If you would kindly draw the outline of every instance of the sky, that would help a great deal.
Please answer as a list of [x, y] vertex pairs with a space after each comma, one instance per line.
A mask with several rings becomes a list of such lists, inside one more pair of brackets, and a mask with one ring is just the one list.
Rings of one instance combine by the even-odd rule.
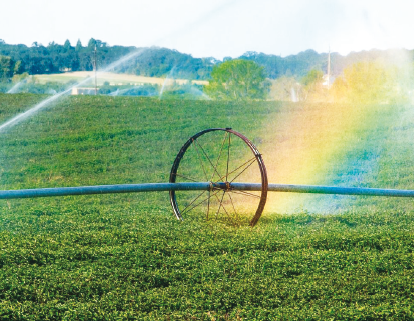
[[48, 0], [3, 0], [0, 24], [0, 38], [11, 44], [25, 44], [29, 46], [36, 42], [46, 45], [53, 41], [62, 45], [67, 38], [74, 47], [79, 38], [84, 46], [91, 37], [106, 42], [109, 46], [117, 45], [143, 47], [152, 46], [167, 47], [197, 57], [214, 57], [219, 60], [225, 57], [237, 57], [248, 51], [285, 56], [311, 49], [321, 52], [338, 52], [345, 55], [352, 51], [395, 48], [414, 49], [414, 18], [413, 20], [414, 1], [410, 0], [233, 0], [73, 0]]

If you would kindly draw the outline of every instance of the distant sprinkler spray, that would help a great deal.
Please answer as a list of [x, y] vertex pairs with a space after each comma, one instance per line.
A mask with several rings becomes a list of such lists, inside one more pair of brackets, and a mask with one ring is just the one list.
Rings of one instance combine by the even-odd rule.
[[292, 86], [291, 88], [291, 100], [292, 102], [296, 102], [298, 101], [296, 93], [294, 88]]
[[[7, 129], [11, 127], [32, 116], [40, 110], [48, 106], [62, 97], [70, 94], [74, 88], [78, 88], [78, 87], [90, 82], [92, 78], [88, 77], [80, 81], [74, 85], [65, 90], [54, 95], [42, 101], [26, 111], [17, 115], [16, 116], [0, 125], [0, 133]], [[101, 72], [106, 72], [114, 69], [119, 66], [136, 57], [142, 54], [146, 49], [139, 49], [119, 59], [101, 70]]]
[[[85, 80], [82, 80], [64, 91], [60, 92], [55, 95], [44, 100], [34, 106], [25, 112], [19, 114], [11, 119], [0, 125], [0, 132], [1, 132], [21, 122], [21, 121], [30, 117], [40, 110], [46, 107], [57, 100], [61, 97], [70, 94], [73, 88], [77, 88], [81, 85], [86, 83], [86, 82], [90, 81], [90, 77]], [[210, 11], [205, 14], [202, 19], [198, 18], [196, 24], [195, 22], [189, 26], [188, 25], [181, 29], [176, 30], [155, 42], [156, 43], [169, 38], [175, 34], [180, 34], [194, 28], [203, 21], [207, 20], [216, 13], [231, 5], [240, 0], [231, 0], [224, 3], [224, 4], [214, 8]], [[106, 72], [111, 71], [123, 64], [137, 57], [143, 53], [146, 49], [140, 48], [142, 49], [135, 50], [103, 68], [100, 72]]]
[[159, 94], [159, 99], [161, 99], [166, 85], [168, 80], [173, 76], [173, 73], [175, 69], [175, 66], [173, 66], [173, 67], [167, 75], [165, 79], [164, 80], [162, 87]]
[[17, 93], [22, 85], [26, 83], [26, 79], [24, 79], [15, 84], [12, 88], [7, 91], [8, 94], [12, 94]]

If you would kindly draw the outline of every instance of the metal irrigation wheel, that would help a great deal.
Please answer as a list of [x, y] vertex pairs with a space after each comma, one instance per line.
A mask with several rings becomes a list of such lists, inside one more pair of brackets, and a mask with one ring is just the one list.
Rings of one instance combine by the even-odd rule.
[[[171, 170], [169, 183], [198, 182], [210, 182], [209, 190], [199, 191], [190, 190], [186, 191], [170, 191], [170, 201], [174, 212], [177, 218], [182, 220], [184, 215], [196, 215], [202, 213], [208, 219], [214, 219], [228, 221], [232, 224], [237, 225], [247, 222], [252, 226], [256, 224], [262, 213], [265, 205], [268, 187], [267, 172], [260, 153], [257, 149], [246, 137], [230, 128], [214, 128], [201, 131], [190, 138], [183, 146], [176, 157]], [[237, 190], [231, 183], [261, 183], [261, 191], [251, 191]]]

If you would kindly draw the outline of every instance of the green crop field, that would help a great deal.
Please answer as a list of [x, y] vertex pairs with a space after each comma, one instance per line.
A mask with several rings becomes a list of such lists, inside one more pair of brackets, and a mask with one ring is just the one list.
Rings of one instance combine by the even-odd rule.
[[[287, 213], [268, 210], [255, 227], [239, 226], [216, 220], [207, 220], [195, 211], [182, 222], [175, 219], [169, 204], [168, 192], [152, 193], [59, 197], [0, 201], [0, 320], [322, 320], [414, 320], [414, 209], [412, 200], [362, 197], [318, 198], [311, 207]], [[285, 119], [301, 110], [301, 105], [275, 102], [232, 103], [228, 102], [159, 100], [145, 98], [90, 96], [71, 96], [0, 134], [0, 189], [160, 182], [167, 182], [171, 166], [179, 149], [190, 136], [203, 129], [213, 127], [231, 127], [247, 136], [260, 150], [269, 144]], [[335, 143], [336, 152], [330, 159], [329, 172], [325, 172], [322, 182], [343, 185], [360, 183], [364, 186], [414, 189], [413, 139], [414, 127], [412, 106], [375, 106], [359, 121], [367, 123], [351, 132], [341, 130]], [[29, 108], [47, 96], [0, 94], [0, 123]], [[318, 213], [318, 204], [323, 208], [327, 203], [337, 204], [327, 213]]]

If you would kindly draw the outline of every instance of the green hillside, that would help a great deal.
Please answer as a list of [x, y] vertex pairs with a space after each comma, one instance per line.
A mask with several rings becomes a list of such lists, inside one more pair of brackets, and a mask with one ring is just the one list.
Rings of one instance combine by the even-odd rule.
[[[302, 320], [343, 320], [414, 319], [413, 249], [414, 213], [411, 200], [360, 198], [341, 198], [341, 210], [321, 215], [313, 203], [312, 208], [286, 214], [267, 212], [254, 228], [243, 226], [236, 227], [197, 215], [188, 216], [183, 223], [176, 220], [169, 205], [168, 192], [0, 201], [0, 320], [266, 320], [279, 319]], [[303, 111], [302, 105], [271, 102], [232, 103], [228, 102], [161, 100], [145, 98], [93, 96], [71, 96], [0, 135], [0, 189], [9, 189], [154, 182], [167, 182], [172, 162], [183, 143], [196, 132], [211, 127], [231, 127], [247, 136], [260, 149], [266, 145], [287, 118]], [[372, 122], [355, 133], [339, 133], [338, 149], [344, 150], [331, 159], [330, 171], [323, 179], [325, 183], [354, 184], [355, 180], [380, 187], [413, 188], [412, 138], [414, 133], [412, 106], [374, 106], [362, 120]], [[0, 94], [0, 123], [29, 108], [47, 96], [23, 94], [10, 95]], [[366, 166], [364, 177], [358, 176], [355, 166]]]
[[[136, 57], [116, 68], [115, 72], [151, 77], [164, 77], [168, 76], [179, 79], [206, 80], [211, 79], [211, 71], [215, 64], [223, 62], [213, 57], [194, 58], [189, 54], [178, 52], [177, 50], [159, 47], [146, 47], [140, 48], [115, 45], [111, 46], [103, 41], [91, 38], [87, 44], [71, 44], [68, 40], [63, 44], [52, 42], [45, 46], [35, 41], [30, 47], [22, 44], [7, 44], [0, 38], [0, 80], [5, 80], [19, 74], [26, 72], [31, 75], [60, 73], [70, 71], [84, 71], [89, 72], [93, 70], [93, 63], [92, 56], [96, 44], [97, 50], [97, 61], [99, 70], [134, 52], [138, 53]], [[267, 52], [267, 53], [248, 51], [242, 55], [238, 59], [252, 60], [265, 68], [266, 74], [270, 79], [275, 79], [285, 76], [299, 79], [307, 74], [310, 70], [315, 69], [327, 72], [328, 53], [319, 53], [310, 49], [285, 57]], [[342, 74], [343, 70], [355, 63], [367, 61], [380, 61], [395, 64], [413, 64], [413, 50], [400, 49], [377, 50], [373, 49], [368, 51], [352, 52], [345, 56], [333, 51], [331, 57], [331, 75], [337, 77]], [[224, 57], [223, 61], [236, 58]]]

